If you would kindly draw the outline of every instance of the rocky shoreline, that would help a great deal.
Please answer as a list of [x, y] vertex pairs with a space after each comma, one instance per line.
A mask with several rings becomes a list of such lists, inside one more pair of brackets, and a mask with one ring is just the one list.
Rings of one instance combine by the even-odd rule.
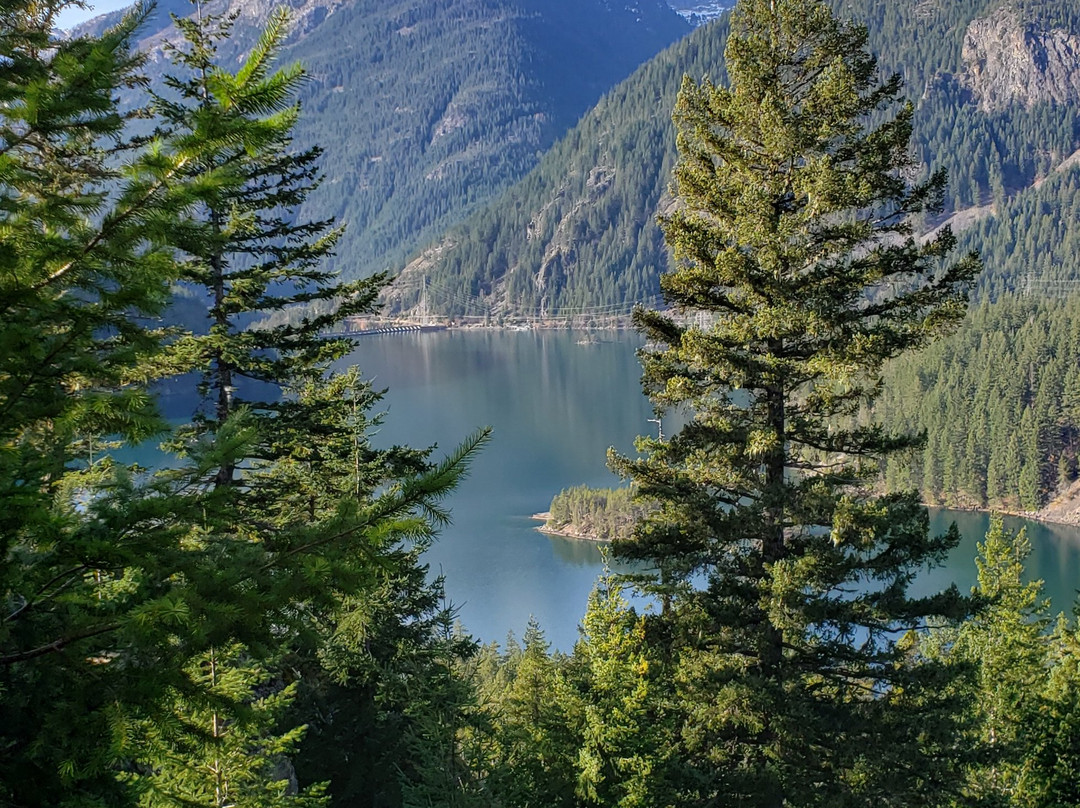
[[554, 528], [548, 527], [546, 523], [549, 521], [551, 516], [550, 512], [542, 512], [531, 515], [529, 518], [536, 521], [540, 521], [545, 523], [537, 527], [536, 530], [547, 535], [551, 535], [581, 541], [587, 541], [599, 544], [608, 544], [608, 541], [568, 528]]

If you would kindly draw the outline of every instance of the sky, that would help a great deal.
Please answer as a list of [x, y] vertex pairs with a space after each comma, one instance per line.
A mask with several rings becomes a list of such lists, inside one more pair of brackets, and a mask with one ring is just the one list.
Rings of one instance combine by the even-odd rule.
[[75, 6], [70, 6], [64, 9], [58, 16], [57, 27], [65, 30], [93, 17], [128, 6], [133, 4], [134, 0], [93, 0], [86, 9]]

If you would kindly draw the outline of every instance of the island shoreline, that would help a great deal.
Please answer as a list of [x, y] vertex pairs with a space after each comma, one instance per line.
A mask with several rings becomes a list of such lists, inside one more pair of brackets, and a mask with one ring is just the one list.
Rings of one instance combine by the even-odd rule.
[[[546, 535], [554, 536], [579, 541], [584, 541], [604, 545], [609, 545], [611, 541], [572, 531], [549, 528], [545, 524], [535, 528], [535, 530]], [[550, 512], [533, 513], [529, 518], [532, 520], [546, 522], [550, 519]]]

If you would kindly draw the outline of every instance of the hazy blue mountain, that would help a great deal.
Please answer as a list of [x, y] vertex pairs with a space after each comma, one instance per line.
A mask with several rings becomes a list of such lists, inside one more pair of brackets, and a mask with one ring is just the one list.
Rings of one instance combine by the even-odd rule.
[[[692, 30], [663, 0], [442, 0], [289, 0], [295, 27], [282, 59], [302, 61], [312, 77], [303, 90], [304, 117], [296, 132], [301, 145], [315, 143], [325, 148], [326, 183], [300, 214], [317, 218], [333, 216], [348, 225], [336, 264], [350, 277], [399, 264], [402, 258], [527, 173], [556, 139], [565, 133], [604, 93], [663, 48]], [[250, 47], [275, 3], [268, 0], [214, 0], [204, 5], [204, 13], [236, 13], [235, 33], [221, 51], [228, 62]], [[169, 14], [190, 14], [194, 8], [184, 0], [162, 0], [143, 30], [140, 46], [150, 54], [149, 72], [153, 81], [166, 68], [163, 47], [176, 36]], [[87, 23], [82, 29], [93, 31], [118, 19], [118, 12]]]

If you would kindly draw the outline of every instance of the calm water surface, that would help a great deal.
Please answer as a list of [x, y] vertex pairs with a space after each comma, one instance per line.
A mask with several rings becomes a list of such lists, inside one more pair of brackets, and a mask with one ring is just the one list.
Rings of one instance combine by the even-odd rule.
[[[641, 342], [634, 335], [611, 332], [579, 345], [586, 335], [570, 332], [452, 332], [364, 337], [347, 361], [388, 391], [382, 404], [387, 414], [376, 444], [436, 445], [447, 452], [468, 433], [488, 424], [494, 428], [492, 443], [474, 461], [471, 473], [451, 499], [453, 521], [427, 556], [432, 569], [445, 575], [447, 592], [466, 628], [483, 641], [502, 641], [512, 629], [519, 637], [531, 615], [537, 618], [554, 647], [570, 651], [591, 589], [603, 565], [596, 545], [545, 536], [528, 516], [546, 510], [554, 493], [573, 485], [611, 486], [619, 482], [604, 465], [607, 448], [632, 453], [635, 435], [655, 430], [648, 401], [641, 395], [635, 350]], [[1069, 609], [1080, 582], [1080, 530], [1008, 519], [1010, 528], [1026, 524], [1034, 548], [1028, 571], [1045, 582], [1056, 609]], [[975, 581], [975, 543], [985, 534], [989, 518], [984, 514], [933, 509], [932, 528], [941, 532], [954, 519], [965, 537], [946, 567], [928, 572], [918, 588], [928, 590], [955, 582], [965, 592]]]

